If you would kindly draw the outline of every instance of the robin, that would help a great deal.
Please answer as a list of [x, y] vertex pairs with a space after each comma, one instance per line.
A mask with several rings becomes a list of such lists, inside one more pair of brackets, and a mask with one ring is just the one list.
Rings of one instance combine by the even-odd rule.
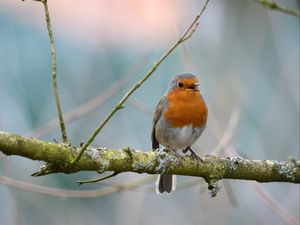
[[[194, 153], [191, 147], [201, 135], [206, 125], [208, 110], [203, 98], [199, 90], [198, 78], [194, 75], [190, 73], [185, 73], [174, 76], [169, 85], [167, 91], [156, 107], [153, 123], [151, 139], [152, 139], [152, 149], [159, 149], [159, 144], [172, 151], [182, 150], [183, 154], [190, 150], [192, 158], [202, 159]], [[175, 190], [176, 186], [175, 175], [169, 174], [162, 174], [158, 176], [156, 184], [156, 192], [159, 194], [165, 192], [169, 193]]]

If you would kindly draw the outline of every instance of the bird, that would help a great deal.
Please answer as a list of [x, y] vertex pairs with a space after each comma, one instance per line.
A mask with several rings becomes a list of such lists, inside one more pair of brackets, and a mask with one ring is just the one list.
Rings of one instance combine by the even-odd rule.
[[[207, 106], [199, 90], [199, 80], [197, 76], [191, 73], [185, 73], [175, 75], [170, 82], [166, 92], [157, 105], [155, 111], [152, 126], [152, 132], [151, 136], [152, 144], [152, 149], [159, 149], [160, 144], [168, 150], [176, 152], [181, 150], [184, 154], [190, 151], [191, 156], [199, 160], [203, 160], [190, 148], [198, 139], [201, 135], [207, 123], [208, 111]], [[169, 174], [160, 174], [157, 179], [156, 184], [156, 193], [161, 194], [165, 192], [169, 194], [176, 189], [176, 179], [175, 175]]]

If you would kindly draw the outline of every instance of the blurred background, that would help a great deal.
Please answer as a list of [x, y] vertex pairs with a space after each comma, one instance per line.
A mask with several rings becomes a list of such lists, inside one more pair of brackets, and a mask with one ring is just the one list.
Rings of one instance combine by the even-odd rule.
[[[92, 145], [116, 149], [128, 146], [148, 152], [151, 147], [150, 139], [153, 110], [164, 93], [172, 76], [185, 71], [193, 72], [200, 77], [200, 88], [209, 108], [209, 118], [207, 128], [194, 147], [200, 155], [209, 154], [224, 156], [241, 156], [253, 159], [287, 160], [291, 157], [299, 157], [299, 18], [276, 11], [270, 11], [253, 0], [210, 1], [200, 21], [200, 25], [192, 38], [176, 49], [147, 81], [125, 104], [125, 108], [113, 117]], [[74, 181], [99, 177], [95, 172], [83, 172], [69, 175], [57, 174], [34, 178], [29, 175], [37, 171], [42, 163], [15, 156], [8, 157], [0, 156], [0, 224], [18, 225], [47, 224], [116, 224], [132, 225], [169, 224], [299, 224], [299, 185], [284, 183], [260, 183], [244, 181], [220, 181], [221, 190], [215, 198], [211, 198], [206, 185], [201, 178], [178, 177], [178, 189], [171, 195], [156, 195], [154, 189], [155, 176], [126, 173], [100, 183], [78, 186]], [[202, 7], [204, 1], [167, 0], [163, 1], [137, 0], [109, 1], [50, 0], [49, 6], [57, 49], [58, 83], [61, 101], [71, 142], [75, 145], [88, 138], [101, 121], [133, 84], [143, 77], [153, 64], [175, 41], [188, 26]], [[38, 138], [49, 141], [61, 141], [51, 83], [51, 55], [42, 4], [34, 1], [0, 0], [0, 130]], [[294, 9], [299, 9], [299, 1], [283, 1], [276, 1]]]

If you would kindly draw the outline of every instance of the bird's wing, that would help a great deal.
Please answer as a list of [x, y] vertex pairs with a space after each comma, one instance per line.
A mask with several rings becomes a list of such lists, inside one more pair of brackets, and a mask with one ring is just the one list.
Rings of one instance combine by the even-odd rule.
[[152, 148], [154, 149], [158, 149], [159, 147], [159, 143], [157, 139], [156, 138], [155, 131], [155, 127], [162, 114], [163, 110], [165, 107], [167, 103], [167, 101], [166, 97], [163, 97], [159, 102], [157, 106], [156, 106], [154, 118], [153, 117], [152, 132], [151, 136], [152, 144]]

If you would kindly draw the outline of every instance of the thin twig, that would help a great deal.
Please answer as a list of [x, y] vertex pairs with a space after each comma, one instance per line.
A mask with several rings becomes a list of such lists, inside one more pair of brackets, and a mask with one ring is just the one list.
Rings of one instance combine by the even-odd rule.
[[[124, 86], [133, 76], [138, 70], [140, 70], [149, 56], [149, 53], [144, 53], [140, 58], [120, 79], [114, 82], [111, 86], [104, 90], [96, 96], [92, 98], [86, 102], [63, 114], [65, 120], [65, 124], [68, 124], [76, 120], [86, 114], [92, 111], [104, 103]], [[53, 119], [37, 128], [24, 135], [26, 136], [38, 138], [42, 136], [51, 131], [55, 130], [58, 126], [58, 119]]]
[[288, 8], [277, 3], [269, 0], [254, 0], [257, 2], [267, 7], [272, 10], [275, 10], [295, 16], [300, 17], [300, 12], [297, 10]]
[[76, 182], [80, 185], [88, 183], [96, 183], [104, 180], [115, 176], [119, 174], [118, 172], [113, 172], [113, 173], [107, 176], [99, 178], [89, 180], [85, 180], [77, 181]]
[[59, 197], [72, 198], [92, 198], [99, 197], [107, 195], [124, 190], [132, 189], [136, 188], [141, 185], [146, 184], [153, 181], [154, 176], [147, 176], [143, 178], [136, 179], [136, 180], [124, 183], [117, 184], [113, 186], [103, 188], [94, 190], [70, 190], [55, 188], [47, 187], [21, 181], [15, 179], [0, 175], [0, 183], [5, 185], [11, 187], [22, 190], [40, 194]]
[[155, 62], [151, 69], [148, 72], [144, 78], [143, 78], [132, 87], [123, 97], [120, 101], [106, 117], [100, 125], [94, 132], [89, 139], [85, 142], [76, 158], [71, 162], [71, 165], [75, 164], [81, 157], [84, 152], [93, 141], [98, 134], [111, 118], [116, 112], [124, 107], [123, 105], [125, 102], [134, 92], [136, 90], [147, 80], [164, 60], [172, 53], [175, 48], [183, 42], [190, 38], [195, 31], [199, 23], [199, 20], [205, 9], [209, 1], [210, 0], [206, 0], [206, 1], [202, 9], [185, 32], [181, 35], [177, 41], [170, 47], [168, 51], [165, 52], [157, 62]]
[[47, 0], [42, 0], [41, 3], [42, 1], [44, 7], [45, 15], [50, 43], [52, 59], [52, 81], [54, 94], [56, 106], [60, 124], [62, 136], [62, 141], [67, 144], [68, 142], [67, 132], [66, 129], [60, 104], [59, 96], [58, 92], [57, 83], [56, 75], [57, 76], [56, 54], [56, 50], [55, 46], [53, 33], [51, 25], [49, 11], [48, 7]]
[[132, 98], [128, 100], [128, 103], [134, 107], [136, 109], [144, 114], [148, 116], [152, 116], [151, 117], [154, 115], [154, 111], [150, 108], [141, 102], [133, 98]]
[[220, 155], [220, 152], [225, 149], [230, 145], [231, 145], [232, 139], [236, 131], [237, 126], [240, 118], [240, 110], [239, 108], [235, 108], [232, 112], [230, 116], [230, 118], [226, 128], [223, 134], [223, 135], [217, 145], [210, 153], [210, 154], [215, 155]]
[[[280, 205], [262, 186], [252, 182], [249, 182], [251, 188], [255, 189], [254, 190], [259, 196], [267, 205], [270, 208], [280, 217], [288, 224], [292, 225], [296, 225], [298, 223], [295, 223], [296, 219], [287, 211], [282, 207]], [[224, 148], [225, 152], [226, 153], [232, 157], [238, 157], [240, 156], [237, 152], [235, 148], [231, 142], [225, 149]], [[221, 127], [217, 120], [216, 119], [213, 114], [210, 114], [210, 118], [216, 123], [215, 126], [217, 128], [218, 132]], [[225, 135], [221, 138], [219, 134], [214, 134], [220, 139], [220, 143], [221, 143], [223, 138]], [[239, 119], [237, 118], [233, 118], [233, 120]], [[227, 128], [226, 130], [231, 130]], [[225, 130], [224, 135], [226, 132]]]
[[296, 219], [296, 218], [292, 216], [289, 212], [280, 205], [270, 194], [257, 183], [253, 182], [249, 182], [250, 185], [266, 204], [278, 215], [284, 220], [286, 224], [293, 225], [297, 225], [299, 224]]
[[[267, 205], [269, 207], [280, 217], [288, 224], [293, 225], [298, 224], [294, 222], [297, 220], [288, 212], [283, 208], [280, 205], [263, 187], [263, 186], [257, 184], [253, 182], [249, 182], [250, 187], [254, 189], [254, 191], [258, 194], [262, 201], [264, 201]], [[223, 135], [221, 138], [220, 132], [222, 132], [222, 129], [220, 125], [213, 114], [212, 113], [210, 114], [211, 122], [214, 121], [215, 133], [214, 135], [219, 139], [220, 139], [220, 143], [222, 143], [223, 138], [228, 130], [230, 134], [231, 133], [235, 131], [230, 131], [229, 127], [232, 126], [232, 125], [228, 126], [225, 130]], [[232, 157], [238, 157], [240, 156], [232, 143], [228, 142], [230, 144], [226, 146], [228, 147], [223, 146], [223, 150], [224, 149], [226, 154], [231, 156]], [[232, 112], [230, 119], [228, 120], [232, 121], [233, 120], [233, 127], [234, 129], [235, 120], [238, 120], [238, 116], [233, 114]], [[230, 121], [229, 124], [231, 123]]]

